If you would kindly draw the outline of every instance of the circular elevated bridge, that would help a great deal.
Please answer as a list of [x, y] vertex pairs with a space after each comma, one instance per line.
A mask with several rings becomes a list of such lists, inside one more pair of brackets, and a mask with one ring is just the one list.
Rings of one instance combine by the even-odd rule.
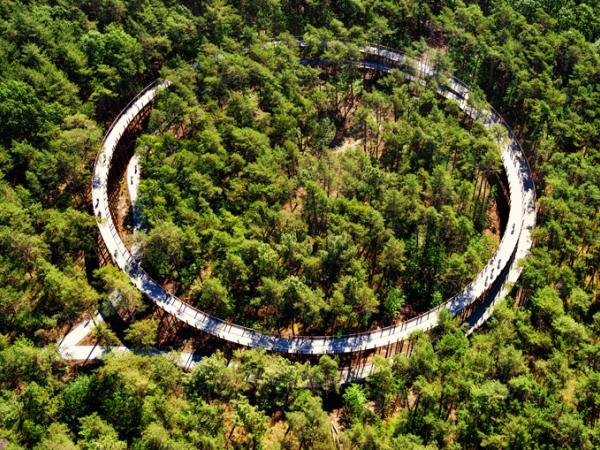
[[[300, 336], [288, 337], [266, 334], [218, 318], [197, 309], [182, 301], [166, 290], [143, 269], [117, 231], [111, 210], [111, 202], [118, 193], [114, 181], [114, 166], [127, 164], [126, 157], [118, 150], [123, 141], [135, 140], [135, 129], [139, 130], [142, 120], [148, 113], [158, 92], [171, 84], [168, 80], [154, 82], [137, 95], [117, 116], [107, 132], [94, 166], [92, 189], [94, 210], [103, 242], [113, 262], [126, 273], [133, 284], [160, 308], [193, 328], [230, 342], [248, 347], [260, 347], [277, 353], [310, 355], [354, 353], [380, 349], [407, 341], [415, 331], [431, 329], [437, 325], [439, 312], [444, 308], [454, 315], [459, 315], [469, 324], [468, 333], [472, 332], [488, 319], [496, 304], [506, 296], [522, 270], [519, 261], [528, 254], [532, 244], [531, 232], [535, 224], [535, 190], [531, 172], [521, 147], [500, 115], [491, 106], [475, 107], [469, 99], [469, 88], [457, 79], [446, 75], [440, 77], [431, 65], [411, 59], [401, 52], [378, 46], [368, 46], [361, 49], [362, 59], [351, 63], [364, 69], [385, 73], [395, 69], [402, 71], [408, 79], [425, 85], [428, 79], [438, 79], [437, 90], [439, 95], [457, 102], [464, 113], [491, 129], [501, 150], [501, 157], [508, 182], [509, 198], [509, 212], [504, 234], [495, 253], [475, 279], [460, 292], [442, 304], [423, 314], [398, 324], [375, 330], [340, 336]], [[323, 65], [326, 61], [304, 61], [308, 64]]]

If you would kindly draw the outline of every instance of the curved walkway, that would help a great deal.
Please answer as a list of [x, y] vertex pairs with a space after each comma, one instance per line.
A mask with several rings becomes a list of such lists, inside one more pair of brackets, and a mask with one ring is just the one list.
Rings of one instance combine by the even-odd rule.
[[[469, 101], [469, 89], [456, 78], [448, 78], [447, 87], [437, 89], [445, 97], [457, 101], [463, 111], [489, 128], [495, 131], [509, 185], [510, 197], [510, 211], [505, 233], [493, 257], [473, 281], [462, 291], [438, 307], [403, 323], [377, 330], [338, 337], [325, 336], [285, 337], [268, 335], [228, 322], [205, 313], [183, 302], [164, 289], [145, 272], [125, 245], [115, 228], [108, 204], [107, 181], [113, 155], [119, 141], [131, 122], [145, 106], [152, 102], [159, 90], [169, 86], [169, 81], [157, 81], [145, 89], [124, 108], [107, 132], [95, 165], [92, 189], [94, 209], [102, 238], [115, 263], [145, 295], [164, 310], [192, 327], [225, 340], [249, 347], [261, 347], [274, 352], [304, 354], [324, 354], [347, 353], [383, 347], [406, 339], [416, 330], [427, 330], [436, 326], [439, 311], [443, 308], [456, 315], [487, 293], [488, 303], [471, 327], [475, 329], [488, 318], [495, 304], [508, 293], [510, 286], [518, 277], [521, 271], [519, 260], [528, 253], [531, 246], [531, 231], [535, 222], [535, 190], [530, 169], [520, 146], [499, 114], [489, 107], [477, 109]], [[397, 51], [371, 46], [363, 49], [364, 59], [358, 64], [364, 68], [386, 72], [398, 67], [410, 78], [424, 84], [428, 78], [437, 75], [433, 68], [421, 62], [413, 62]], [[501, 285], [491, 293], [487, 292], [495, 280], [507, 272]]]

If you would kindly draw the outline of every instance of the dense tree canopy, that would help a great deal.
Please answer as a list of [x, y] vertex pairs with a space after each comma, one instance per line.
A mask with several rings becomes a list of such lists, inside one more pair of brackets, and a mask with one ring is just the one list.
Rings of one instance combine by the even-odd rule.
[[[335, 448], [337, 442], [345, 448], [600, 448], [600, 306], [599, 293], [600, 129], [600, 5], [591, 0], [304, 1], [47, 0], [0, 0], [0, 446], [11, 448]], [[463, 79], [474, 88], [473, 102], [488, 100], [504, 116], [525, 148], [536, 181], [538, 216], [533, 249], [511, 299], [497, 309], [485, 329], [468, 338], [447, 316], [438, 331], [414, 337], [413, 355], [374, 360], [374, 370], [364, 384], [337, 388], [338, 363], [328, 356], [312, 363], [299, 363], [255, 350], [212, 354], [187, 374], [166, 358], [136, 354], [108, 357], [99, 367], [80, 369], [62, 361], [54, 345], [70, 325], [84, 314], [109, 305], [128, 321], [122, 330], [99, 326], [92, 337], [145, 350], [160, 341], [165, 324], [145, 309], [142, 300], [117, 270], [98, 269], [97, 230], [90, 203], [91, 168], [105, 127], [128, 100], [158, 76], [168, 76], [175, 86], [160, 97], [146, 134], [136, 145], [144, 157], [141, 197], [148, 231], [141, 239], [148, 269], [196, 305], [260, 328], [293, 332], [353, 329], [414, 314], [458, 291], [489, 255], [495, 174], [499, 172], [497, 149], [482, 128], [462, 117], [456, 105], [436, 98], [431, 87], [412, 87], [396, 72], [385, 78], [364, 78], [354, 69], [326, 70], [301, 65], [292, 35], [305, 37], [309, 58], [327, 58], [334, 64], [356, 57], [357, 46], [370, 41], [406, 50]]]
[[[227, 53], [207, 44], [197, 58], [197, 82], [164, 92], [153, 113], [150, 127], [161, 133], [142, 137], [137, 150], [143, 154], [140, 206], [148, 232], [141, 238], [145, 266], [159, 279], [174, 283], [180, 296], [217, 315], [253, 326], [281, 331], [289, 327], [292, 332], [331, 332], [368, 327], [374, 318], [384, 323], [425, 310], [458, 292], [477, 272], [492, 253], [495, 233], [480, 235], [483, 228], [493, 226], [499, 234], [499, 223], [490, 225], [489, 212], [495, 212], [490, 181], [500, 173], [500, 153], [492, 137], [479, 125], [473, 126], [452, 102], [441, 102], [432, 92], [404, 82], [399, 71], [378, 81], [345, 66], [324, 78], [320, 69], [302, 66], [295, 47], [258, 44], [243, 52]], [[189, 103], [177, 90], [199, 92]], [[350, 54], [351, 48], [339, 43], [336, 50]], [[172, 112], [176, 104], [183, 115]]]

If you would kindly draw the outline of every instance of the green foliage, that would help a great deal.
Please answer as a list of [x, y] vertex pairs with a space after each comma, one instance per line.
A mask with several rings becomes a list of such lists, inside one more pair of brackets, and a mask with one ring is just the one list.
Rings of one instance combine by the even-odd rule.
[[250, 447], [256, 448], [267, 429], [267, 418], [257, 407], [250, 405], [247, 398], [242, 397], [232, 402], [235, 416], [234, 420], [234, 424], [239, 427], [243, 428]]
[[22, 383], [36, 382], [41, 385], [51, 382], [52, 378], [61, 373], [64, 368], [64, 363], [53, 347], [39, 348], [33, 346], [31, 342], [23, 338], [17, 340], [11, 345], [4, 348], [0, 351], [0, 385], [4, 389], [14, 389]]
[[322, 409], [321, 400], [306, 391], [302, 391], [295, 400], [290, 411], [286, 416], [289, 426], [290, 431], [295, 434], [301, 448], [328, 449], [334, 448], [331, 442], [329, 426], [327, 415]]
[[[522, 143], [536, 177], [538, 217], [533, 251], [513, 292], [521, 308], [499, 305], [485, 330], [467, 339], [454, 321], [442, 315], [438, 331], [412, 337], [412, 355], [378, 360], [364, 385], [343, 388], [344, 421], [335, 437], [345, 448], [600, 448], [600, 375], [598, 276], [600, 191], [598, 89], [600, 13], [598, 2], [571, 0], [336, 2], [116, 0], [0, 1], [0, 443], [11, 448], [111, 449], [138, 448], [330, 448], [335, 445], [324, 405], [338, 404], [337, 361], [325, 356], [316, 364], [300, 364], [257, 350], [207, 357], [188, 375], [164, 358], [131, 354], [107, 357], [100, 368], [70, 369], [53, 346], [69, 323], [109, 299], [131, 314], [141, 309], [139, 293], [116, 268], [96, 269], [97, 233], [90, 206], [91, 168], [105, 127], [132, 96], [161, 73], [176, 84], [158, 99], [149, 130], [137, 143], [144, 169], [140, 197], [148, 233], [141, 238], [144, 268], [205, 309], [261, 329], [289, 333], [343, 332], [394, 321], [423, 310], [460, 290], [487, 260], [495, 244], [481, 232], [502, 225], [488, 219], [501, 175], [499, 154], [489, 132], [462, 113], [455, 102], [437, 99], [434, 88], [444, 77], [416, 87], [395, 71], [383, 79], [366, 77], [354, 66], [323, 71], [301, 65], [300, 58], [328, 58], [336, 63], [357, 57], [357, 46], [368, 41], [401, 48], [459, 76], [474, 88], [469, 102], [479, 106], [487, 99], [502, 113]], [[124, 337], [142, 348], [155, 344], [156, 323], [150, 319], [132, 324]], [[103, 345], [119, 342], [106, 326], [93, 335]], [[299, 53], [293, 36], [303, 36], [308, 46]], [[283, 45], [265, 45], [274, 38]]]
[[61, 393], [62, 398], [61, 417], [66, 422], [72, 427], [76, 426], [80, 418], [87, 416], [92, 411], [94, 396], [94, 378], [90, 376], [80, 376], [65, 385]]
[[3, 145], [9, 145], [12, 140], [19, 141], [34, 138], [47, 130], [47, 115], [46, 108], [29, 85], [20, 81], [12, 80], [7, 80], [0, 83], [0, 124], [1, 122], [0, 134]]
[[227, 316], [231, 309], [229, 295], [226, 289], [217, 278], [210, 278], [203, 283], [200, 298], [199, 307], [204, 310], [209, 310], [214, 311], [221, 316]]
[[361, 421], [367, 413], [367, 404], [368, 402], [366, 394], [362, 386], [354, 384], [345, 389], [343, 396], [345, 413], [351, 422], [356, 421]]
[[405, 304], [405, 298], [397, 287], [391, 287], [384, 301], [383, 306], [385, 312], [388, 317], [395, 317]]
[[204, 397], [209, 400], [216, 398], [227, 400], [233, 399], [238, 391], [243, 389], [239, 375], [231, 368], [227, 366], [227, 361], [222, 354], [217, 352], [209, 357], [203, 359], [194, 370], [186, 387], [191, 397]]
[[122, 308], [126, 311], [130, 312], [134, 312], [142, 307], [142, 297], [140, 292], [136, 287], [132, 285], [128, 277], [120, 270], [116, 267], [112, 266], [104, 266], [96, 272], [96, 276], [100, 279], [106, 292], [107, 300], [111, 303], [104, 306], [115, 308]]
[[94, 414], [80, 418], [80, 429], [79, 433], [80, 439], [78, 442], [83, 449], [91, 449], [104, 448], [114, 450], [127, 449], [126, 443], [118, 439], [118, 435], [114, 429], [100, 417], [95, 412]]
[[154, 346], [157, 340], [159, 323], [157, 319], [150, 318], [134, 322], [126, 331], [125, 336], [134, 348], [144, 349], [148, 349]]
[[[158, 280], [176, 280], [179, 295], [194, 297], [200, 307], [219, 316], [254, 327], [296, 333], [336, 333], [368, 327], [375, 320], [391, 323], [403, 315], [425, 310], [457, 292], [475, 275], [494, 248], [492, 240], [478, 234], [488, 226], [487, 213], [493, 194], [489, 181], [500, 172], [499, 148], [483, 126], [468, 127], [429, 89], [420, 98], [409, 96], [413, 87], [397, 76], [368, 84], [350, 66], [319, 80], [317, 70], [301, 65], [300, 56], [281, 46], [255, 44], [247, 53], [205, 45], [197, 58], [198, 77], [177, 78], [176, 90], [161, 97], [153, 113], [152, 126], [164, 131], [174, 113], [186, 126], [176, 141], [171, 133], [142, 137], [138, 150], [144, 155], [140, 200], [149, 230], [142, 238], [145, 266]], [[356, 56], [356, 48], [338, 42], [339, 48], [322, 51]], [[185, 103], [178, 92], [200, 92]], [[173, 114], [173, 95], [178, 106]]]
[[90, 336], [94, 339], [96, 344], [105, 347], [111, 347], [119, 344], [119, 340], [115, 333], [105, 324], [102, 323], [95, 326], [93, 330], [91, 331]]

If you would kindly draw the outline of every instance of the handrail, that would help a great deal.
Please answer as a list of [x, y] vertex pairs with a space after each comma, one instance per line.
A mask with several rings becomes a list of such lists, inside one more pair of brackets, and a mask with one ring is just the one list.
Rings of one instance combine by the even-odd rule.
[[[506, 244], [510, 239], [514, 239], [515, 245], [511, 247], [510, 254], [514, 255], [522, 234], [526, 210], [523, 180], [524, 174], [533, 183], [530, 175], [531, 171], [523, 152], [522, 148], [503, 118], [488, 104], [485, 110], [478, 110], [469, 105], [471, 109], [467, 113], [477, 119], [501, 124], [506, 131], [510, 146], [501, 134], [496, 136], [500, 144], [511, 150], [516, 142], [519, 162], [526, 162], [525, 174], [520, 167], [517, 172], [519, 187], [514, 186], [510, 176], [508, 178], [510, 197], [521, 194], [520, 206], [511, 201], [511, 211], [509, 221], [514, 207], [521, 206], [522, 215], [517, 234], [505, 232], [493, 256], [479, 273], [464, 289], [441, 304], [406, 321], [374, 330], [345, 334], [341, 336], [295, 336], [287, 338], [282, 336], [256, 331], [248, 327], [236, 324], [204, 312], [182, 301], [174, 295], [163, 289], [141, 266], [133, 257], [120, 237], [114, 225], [108, 202], [106, 184], [98, 199], [102, 199], [105, 204], [104, 212], [109, 219], [108, 232], [112, 238], [115, 248], [113, 259], [150, 298], [165, 309], [172, 305], [176, 305], [177, 312], [171, 312], [190, 325], [200, 327], [212, 321], [212, 329], [207, 331], [234, 342], [241, 343], [239, 337], [234, 340], [234, 330], [257, 340], [267, 340], [256, 344], [272, 350], [303, 353], [303, 348], [295, 348], [305, 342], [317, 341], [341, 343], [345, 341], [352, 348], [332, 349], [332, 344], [328, 347], [331, 353], [359, 351], [368, 348], [381, 347], [361, 343], [358, 339], [364, 337], [381, 337], [412, 328], [436, 315], [444, 308], [455, 314], [475, 302], [478, 296], [474, 297], [468, 293], [489, 269], [490, 273], [486, 278], [484, 294], [498, 277], [494, 272], [500, 274], [509, 267], [512, 256], [496, 263], [496, 259]], [[168, 86], [168, 81], [155, 80], [134, 97], [117, 116], [111, 124], [102, 142], [104, 151], [98, 153], [94, 167], [94, 181], [99, 164], [98, 160], [101, 154], [109, 156], [108, 165], [112, 159], [112, 153], [131, 121], [154, 97], [156, 90], [159, 86]], [[395, 64], [415, 62], [400, 52], [380, 47], [370, 46], [362, 48], [363, 53], [368, 56], [382, 57], [393, 61], [391, 56], [397, 56]], [[442, 93], [450, 91], [467, 106], [469, 88], [456, 78], [449, 77], [451, 81], [463, 87], [463, 92], [458, 92], [447, 85]], [[127, 118], [121, 130], [115, 128], [135, 104], [147, 93], [151, 98], [137, 110], [136, 114]], [[416, 70], [421, 76], [407, 74], [414, 79], [424, 81], [423, 73], [437, 75], [428, 63], [420, 63], [420, 67]], [[108, 138], [116, 129], [117, 134], [114, 144], [109, 150], [105, 148]], [[190, 323], [191, 319], [183, 315], [182, 311], [193, 311], [196, 326]], [[150, 289], [154, 286], [163, 293], [160, 298]], [[453, 308], [453, 303], [462, 297], [466, 300]], [[377, 70], [391, 70], [394, 66], [381, 66]], [[503, 152], [503, 163], [506, 167], [512, 161], [505, 161]], [[126, 261], [120, 265], [119, 256]], [[533, 186], [533, 194], [535, 200], [535, 186]], [[389, 54], [382, 56], [382, 50]], [[105, 175], [108, 183], [108, 169]], [[416, 68], [409, 66], [412, 72]], [[514, 158], [512, 151], [509, 157]], [[394, 338], [396, 342], [401, 338]]]
[[[101, 145], [104, 146], [107, 138], [117, 122], [120, 120], [123, 115], [131, 106], [134, 103], [151, 89], [158, 84], [162, 82], [159, 78], [150, 83], [145, 87], [133, 98], [124, 106], [113, 120], [109, 126], [102, 140]], [[99, 157], [104, 152], [98, 152], [96, 156], [94, 164], [94, 169], [98, 162]]]

